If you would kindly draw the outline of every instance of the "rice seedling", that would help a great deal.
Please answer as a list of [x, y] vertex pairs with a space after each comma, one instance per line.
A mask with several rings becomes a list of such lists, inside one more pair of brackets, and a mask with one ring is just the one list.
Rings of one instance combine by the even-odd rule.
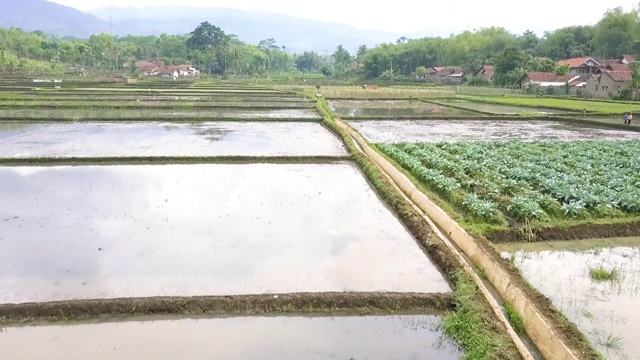
[[595, 268], [589, 268], [589, 274], [592, 280], [597, 281], [613, 281], [619, 279], [619, 274], [617, 269], [608, 270], [601, 266]]

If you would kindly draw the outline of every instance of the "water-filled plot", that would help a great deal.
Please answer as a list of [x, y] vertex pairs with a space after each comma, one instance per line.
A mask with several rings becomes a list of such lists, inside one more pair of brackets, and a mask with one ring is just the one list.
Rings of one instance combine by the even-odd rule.
[[450, 292], [448, 284], [393, 213], [383, 205], [357, 168], [349, 163], [331, 164], [254, 164], [21, 167], [0, 167], [0, 303], [15, 303], [97, 298], [252, 294], [339, 291]]
[[639, 310], [640, 298], [640, 239], [636, 239], [635, 245], [579, 250], [569, 248], [564, 250], [560, 249], [545, 249], [544, 245], [523, 246], [535, 249], [504, 252], [503, 256], [511, 259], [520, 270], [526, 280], [551, 300], [554, 305], [583, 332], [593, 345], [610, 360], [639, 359], [640, 345], [637, 334], [640, 327], [640, 314]]
[[429, 315], [405, 315], [399, 316], [365, 317], [249, 317], [198, 319], [181, 319], [173, 318], [151, 321], [147, 319], [110, 322], [19, 327], [9, 327], [0, 332], [0, 346], [5, 357], [28, 360], [45, 358], [53, 360], [133, 358], [173, 359], [183, 358], [196, 359], [205, 358], [234, 359], [429, 359], [449, 360], [459, 359], [462, 355], [457, 346], [443, 336], [439, 329], [440, 318]]
[[507, 105], [491, 104], [455, 99], [457, 100], [445, 100], [438, 101], [442, 103], [462, 108], [495, 114], [507, 115], [528, 114], [538, 114], [542, 115], [547, 114], [571, 114], [572, 112], [563, 110], [546, 108], [541, 108], [523, 107]]
[[589, 140], [598, 139], [605, 140], [636, 139], [640, 138], [640, 133], [629, 131], [557, 121], [493, 120], [386, 120], [382, 121], [351, 121], [350, 125], [360, 132], [371, 142], [377, 143], [462, 141], [485, 140], [523, 140], [527, 141], [546, 140]]
[[93, 122], [35, 123], [15, 122], [0, 123], [0, 158], [78, 157], [193, 156], [322, 156], [347, 155], [344, 145], [328, 130], [318, 123], [258, 122], [210, 122], [188, 123], [140, 122], [113, 123]]
[[381, 100], [377, 101], [369, 100], [330, 100], [329, 105], [336, 115], [343, 117], [382, 117], [417, 116], [443, 115], [466, 116], [474, 116], [473, 112], [436, 104], [419, 101], [401, 100]]
[[124, 120], [141, 119], [173, 120], [184, 119], [198, 119], [213, 120], [217, 119], [260, 120], [275, 119], [279, 120], [296, 119], [303, 119], [312, 121], [319, 120], [320, 116], [312, 109], [260, 109], [256, 110], [240, 109], [206, 109], [202, 110], [192, 109], [147, 109], [143, 110], [135, 109], [59, 109], [24, 108], [22, 109], [0, 109], [0, 118], [45, 120], [52, 119], [77, 120], [90, 119]]

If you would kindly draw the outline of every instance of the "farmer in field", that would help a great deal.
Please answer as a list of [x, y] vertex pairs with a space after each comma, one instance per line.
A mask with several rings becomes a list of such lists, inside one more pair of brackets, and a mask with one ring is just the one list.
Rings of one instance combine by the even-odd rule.
[[631, 122], [633, 118], [633, 114], [631, 113], [629, 113], [627, 119], [627, 125], [631, 125]]
[[623, 117], [624, 123], [626, 126], [628, 123], [628, 118], [629, 114], [627, 113], [625, 113]]

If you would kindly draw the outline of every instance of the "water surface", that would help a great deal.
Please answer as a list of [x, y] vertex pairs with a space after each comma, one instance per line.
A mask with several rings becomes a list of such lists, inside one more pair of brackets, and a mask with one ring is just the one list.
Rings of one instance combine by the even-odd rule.
[[[620, 247], [567, 251], [520, 251], [502, 254], [506, 257], [511, 258], [529, 283], [550, 299], [557, 308], [584, 333], [591, 342], [607, 359], [618, 360], [640, 360], [640, 343], [637, 335], [640, 331], [640, 253], [640, 246], [626, 247]], [[619, 280], [598, 282], [590, 278], [590, 269], [602, 267], [607, 270], [616, 269], [619, 274]]]
[[449, 360], [460, 359], [462, 355], [456, 345], [442, 335], [439, 329], [440, 320], [437, 316], [420, 315], [414, 316], [356, 317], [251, 317], [200, 319], [173, 319], [150, 321], [133, 321], [110, 323], [76, 324], [71, 323], [63, 326], [45, 326], [11, 327], [0, 331], [0, 346], [4, 356], [14, 359], [49, 359], [54, 360], [115, 359], [305, 359], [428, 359]]
[[359, 170], [350, 163], [331, 164], [250, 164], [20, 167], [0, 167], [0, 303], [124, 297], [215, 295], [341, 291], [449, 292], [450, 288], [441, 274], [423, 253], [413, 238], [389, 209], [382, 204]]
[[385, 120], [383, 121], [351, 121], [350, 125], [363, 134], [370, 142], [379, 143], [418, 142], [465, 141], [482, 140], [523, 140], [527, 141], [546, 140], [603, 140], [636, 139], [640, 138], [640, 133], [636, 132], [557, 121], [492, 120]]
[[448, 115], [464, 115], [473, 116], [475, 113], [445, 106], [419, 101], [397, 100], [384, 100], [378, 101], [368, 100], [330, 100], [329, 104], [331, 108], [338, 116], [353, 117], [365, 117], [370, 116], [375, 117], [386, 116], [390, 117], [401, 116], [416, 116], [439, 115], [445, 114]]
[[92, 123], [39, 123], [1, 122], [0, 127], [0, 158], [56, 157], [95, 157], [172, 156], [316, 156], [346, 155], [346, 151], [341, 141], [319, 123], [245, 122], [164, 123], [160, 122]]

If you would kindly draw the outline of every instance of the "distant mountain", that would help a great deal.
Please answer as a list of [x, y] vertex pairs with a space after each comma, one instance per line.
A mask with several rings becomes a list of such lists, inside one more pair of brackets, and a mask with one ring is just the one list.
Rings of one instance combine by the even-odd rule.
[[271, 14], [218, 7], [203, 8], [168, 5], [138, 8], [134, 7], [107, 7], [95, 10], [90, 14], [65, 6], [43, 0], [0, 0], [0, 4], [3, 10], [0, 14], [0, 26], [9, 27], [18, 27], [26, 31], [39, 30], [61, 36], [75, 36], [87, 38], [91, 35], [104, 32], [119, 36], [134, 35], [187, 34], [205, 20], [221, 28], [227, 33], [237, 35], [241, 41], [256, 44], [260, 41], [269, 38], [274, 38], [277, 45], [286, 46], [287, 51], [296, 52], [311, 50], [326, 54], [333, 52], [338, 45], [342, 45], [351, 52], [355, 52], [360, 45], [365, 44], [370, 47], [383, 43], [394, 42], [403, 35], [410, 38], [425, 36], [448, 36], [452, 31], [427, 31], [408, 34], [393, 33], [373, 30], [358, 30], [350, 25], [310, 20], [279, 14]]
[[73, 8], [42, 0], [0, 0], [0, 7], [2, 10], [0, 13], [0, 26], [7, 27], [18, 27], [25, 31], [31, 31], [40, 30], [47, 33], [51, 33], [62, 36], [72, 36], [87, 37], [94, 33], [109, 32], [109, 24], [93, 15], [85, 13]]
[[402, 34], [379, 31], [364, 31], [345, 24], [315, 21], [279, 14], [270, 14], [219, 7], [202, 8], [167, 5], [141, 8], [131, 7], [107, 7], [96, 10], [92, 13], [104, 20], [113, 19], [114, 33], [121, 35], [127, 32], [134, 35], [145, 34], [159, 35], [163, 32], [181, 34], [190, 33], [200, 22], [207, 21], [223, 29], [226, 33], [235, 34], [245, 42], [256, 43], [267, 38], [274, 38], [278, 45], [283, 45], [293, 51], [315, 50], [321, 52], [332, 52], [340, 44], [351, 51], [356, 51], [359, 45], [364, 44], [371, 46], [386, 42], [395, 42]]

